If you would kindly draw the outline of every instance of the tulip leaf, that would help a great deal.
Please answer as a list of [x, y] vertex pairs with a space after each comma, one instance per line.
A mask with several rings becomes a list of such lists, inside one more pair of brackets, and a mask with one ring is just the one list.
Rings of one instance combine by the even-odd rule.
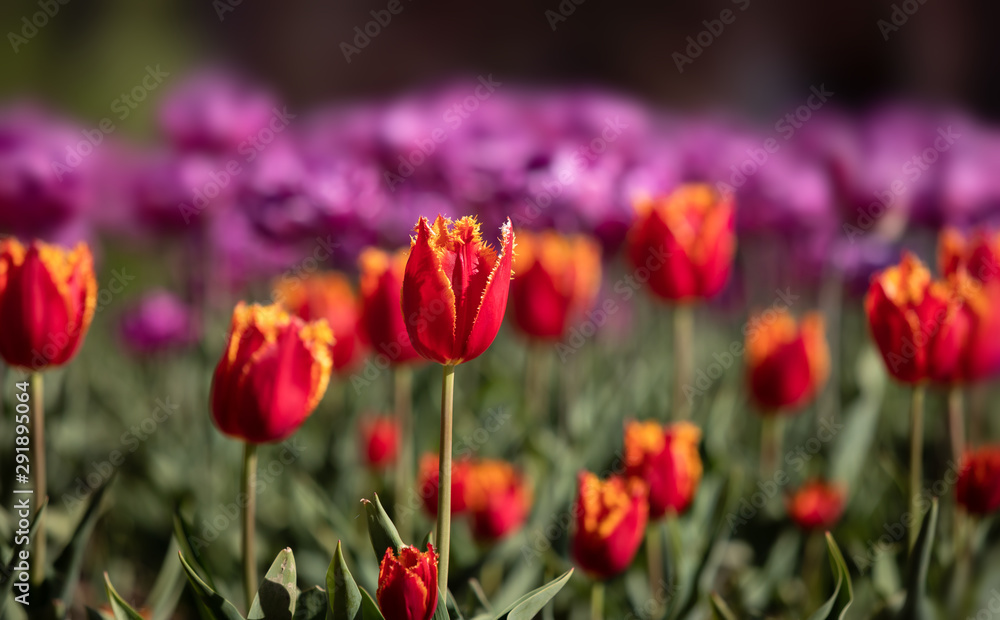
[[500, 620], [505, 618], [509, 620], [530, 620], [562, 589], [572, 576], [575, 569], [571, 569], [554, 580], [530, 592], [514, 602], [500, 613], [493, 616], [493, 620]]
[[145, 602], [152, 611], [152, 615], [157, 618], [166, 617], [171, 617], [183, 591], [184, 579], [182, 567], [174, 561], [173, 556], [177, 549], [178, 545], [177, 541], [172, 539], [160, 570]]
[[[11, 557], [4, 570], [4, 574], [8, 576], [0, 585], [0, 614], [2, 614], [8, 597], [12, 590], [14, 579], [13, 571], [18, 562], [19, 555], [20, 551], [24, 549], [25, 545], [15, 543], [12, 548]], [[33, 541], [39, 521], [39, 517], [43, 514], [47, 507], [47, 499], [40, 506], [33, 517], [28, 529], [28, 542]], [[15, 542], [18, 537], [15, 534]]]
[[88, 606], [89, 607], [85, 607], [85, 614], [86, 620], [111, 620], [111, 617], [103, 613]]
[[299, 592], [296, 584], [297, 578], [294, 556], [290, 548], [286, 548], [280, 552], [265, 575], [249, 611], [248, 620], [272, 620], [291, 620], [294, 613]]
[[836, 577], [836, 585], [833, 593], [825, 603], [810, 616], [808, 620], [825, 620], [830, 617], [840, 595], [842, 588], [846, 588], [848, 595], [848, 599], [837, 619], [842, 620], [854, 600], [853, 589], [848, 568], [842, 554], [830, 533], [826, 532], [826, 540], [830, 556], [831, 567]]
[[905, 601], [895, 620], [922, 620], [928, 616], [925, 610], [926, 606], [926, 584], [932, 548], [934, 542], [938, 513], [938, 501], [935, 497], [932, 501], [930, 509], [924, 517], [919, 534], [908, 561], [906, 581], [907, 592]]
[[362, 596], [356, 583], [347, 565], [343, 555], [341, 541], [338, 542], [334, 557], [328, 569], [326, 576], [326, 583], [332, 620], [356, 620], [362, 601]]
[[377, 494], [375, 494], [373, 502], [366, 499], [362, 499], [367, 515], [367, 522], [369, 534], [377, 562], [381, 562], [385, 554], [385, 550], [391, 547], [396, 555], [398, 556], [404, 544], [391, 520], [382, 506]]
[[198, 569], [200, 574], [211, 588], [216, 588], [214, 580], [197, 548], [193, 547], [191, 543], [192, 537], [187, 523], [180, 513], [179, 507], [176, 507], [173, 515], [174, 535], [182, 553], [189, 561], [190, 565]]
[[737, 620], [737, 617], [725, 602], [718, 594], [713, 592], [710, 597], [710, 600], [713, 613], [713, 620], [717, 619], [724, 620]]
[[326, 620], [329, 608], [329, 600], [327, 592], [323, 589], [317, 586], [313, 586], [299, 594], [295, 607], [295, 611], [293, 616], [293, 620]]
[[114, 615], [115, 620], [143, 620], [142, 616], [136, 611], [126, 602], [122, 598], [112, 585], [108, 574], [106, 571], [104, 574], [107, 595]]
[[221, 596], [205, 583], [185, 558], [183, 554], [179, 552], [179, 557], [187, 576], [189, 582], [197, 598], [214, 620], [245, 620], [239, 612], [234, 605]]
[[116, 477], [113, 473], [110, 478], [92, 494], [82, 517], [69, 541], [58, 557], [53, 565], [54, 576], [51, 592], [53, 601], [57, 601], [66, 609], [70, 609], [75, 589], [80, 580], [79, 576], [86, 547], [100, 514], [100, 507], [104, 496]]
[[360, 588], [361, 601], [361, 608], [363, 620], [385, 620], [377, 604], [370, 594], [363, 588]]

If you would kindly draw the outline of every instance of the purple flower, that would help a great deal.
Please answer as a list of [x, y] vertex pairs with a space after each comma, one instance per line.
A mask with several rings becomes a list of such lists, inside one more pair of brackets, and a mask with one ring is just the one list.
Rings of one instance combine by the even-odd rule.
[[122, 315], [120, 326], [120, 332], [126, 346], [134, 353], [141, 355], [152, 355], [187, 346], [198, 341], [200, 330], [195, 312], [172, 294], [164, 290], [156, 290], [146, 294]]
[[224, 160], [195, 153], [169, 153], [150, 157], [137, 166], [133, 174], [133, 185], [131, 194], [135, 219], [144, 228], [158, 234], [181, 234], [203, 229], [214, 211], [227, 206], [231, 202], [235, 181], [226, 169]]

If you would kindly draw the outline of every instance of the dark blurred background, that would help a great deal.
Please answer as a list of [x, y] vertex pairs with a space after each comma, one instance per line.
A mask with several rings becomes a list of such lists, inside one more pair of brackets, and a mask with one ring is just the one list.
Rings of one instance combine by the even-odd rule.
[[[400, 0], [402, 9], [368, 46], [346, 63], [340, 43], [353, 41], [356, 27], [372, 19], [369, 11], [386, 9], [388, 2], [340, 3], [314, 1], [258, 3], [236, 0], [167, 1], [51, 1], [59, 9], [35, 35], [17, 43], [26, 18], [41, 10], [38, 0], [6, 0], [0, 8], [7, 49], [0, 57], [3, 96], [33, 93], [84, 117], [104, 115], [111, 100], [137, 83], [150, 63], [176, 76], [210, 61], [234, 67], [272, 87], [296, 107], [337, 99], [385, 95], [462, 75], [492, 74], [503, 83], [598, 83], [683, 111], [722, 106], [753, 116], [765, 115], [805, 96], [810, 85], [826, 84], [842, 106], [853, 107], [900, 95], [934, 103], [959, 104], [982, 117], [995, 118], [1000, 110], [1000, 83], [995, 78], [1000, 60], [1000, 42], [993, 31], [1000, 9], [996, 3], [939, 0], [808, 2], [753, 0], [669, 3], [538, 0], [518, 3]], [[681, 74], [672, 55], [680, 52], [726, 8], [736, 17]], [[150, 106], [140, 106], [127, 124], [139, 132], [147, 130]]]

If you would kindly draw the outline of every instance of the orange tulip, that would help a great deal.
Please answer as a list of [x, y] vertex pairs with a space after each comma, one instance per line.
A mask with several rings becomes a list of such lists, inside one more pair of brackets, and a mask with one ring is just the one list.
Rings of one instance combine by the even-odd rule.
[[467, 497], [472, 520], [472, 533], [477, 540], [490, 541], [499, 539], [519, 529], [525, 523], [531, 503], [530, 493], [520, 473], [511, 464], [501, 461], [485, 460], [474, 464], [471, 469], [467, 485]]
[[370, 466], [376, 469], [382, 469], [394, 463], [398, 457], [400, 442], [400, 431], [398, 423], [394, 418], [385, 416], [367, 418], [361, 422], [360, 427], [362, 445], [366, 462]]
[[667, 196], [655, 200], [643, 199], [636, 204], [637, 217], [628, 235], [627, 253], [640, 281], [648, 279], [651, 290], [661, 298], [674, 301], [690, 301], [712, 297], [720, 291], [728, 280], [736, 247], [734, 228], [734, 206], [731, 198], [720, 194], [709, 185], [689, 184], [683, 185]]
[[600, 251], [598, 244], [588, 237], [581, 236], [565, 237], [553, 231], [539, 233], [523, 232], [519, 235], [517, 253], [513, 267], [518, 276], [511, 283], [511, 305], [515, 327], [530, 337], [545, 340], [558, 340], [562, 338], [571, 320], [581, 317], [592, 305], [599, 289], [601, 276]]
[[963, 458], [956, 486], [956, 494], [958, 503], [966, 508], [970, 513], [982, 515], [990, 514], [1000, 510], [1000, 446], [985, 446], [966, 452]]
[[511, 279], [514, 236], [509, 220], [502, 228], [502, 250], [500, 255], [481, 240], [480, 226], [472, 216], [453, 222], [439, 215], [432, 228], [422, 216], [416, 227], [417, 236], [413, 239], [405, 270], [402, 291], [402, 307], [410, 340], [415, 348], [423, 357], [445, 365], [454, 365], [474, 359], [483, 353], [494, 340], [503, 319]]
[[86, 244], [80, 243], [72, 251], [36, 240], [26, 247], [13, 237], [0, 241], [0, 321], [3, 325], [0, 335], [0, 355], [10, 365], [38, 371], [50, 367], [61, 366], [70, 360], [78, 349], [91, 323], [96, 307], [97, 289], [91, 252]]
[[380, 565], [378, 584], [376, 595], [382, 615], [387, 620], [430, 620], [434, 615], [438, 601], [437, 571], [438, 567], [438, 557], [432, 545], [428, 544], [428, 551], [422, 552], [411, 546], [402, 547], [397, 558], [392, 547], [387, 548]]
[[323, 319], [308, 323], [297, 317], [291, 316], [277, 305], [263, 306], [240, 303], [234, 309], [227, 345], [213, 375], [211, 401], [214, 422], [222, 432], [250, 443], [263, 443], [283, 440], [294, 432], [313, 411], [325, 392], [332, 368], [331, 350], [334, 342], [331, 331]]
[[[426, 454], [420, 459], [417, 486], [426, 510], [431, 516], [436, 517], [438, 512], [439, 486], [439, 457], [435, 454]], [[468, 489], [472, 466], [468, 460], [459, 459], [452, 462], [451, 491], [451, 515], [464, 513], [468, 506]]]
[[829, 374], [829, 353], [824, 331], [823, 318], [817, 313], [807, 314], [799, 324], [787, 311], [774, 311], [770, 310], [750, 321], [757, 328], [747, 333], [746, 354], [750, 393], [759, 406], [770, 412], [794, 409], [806, 405], [821, 389]]
[[824, 482], [819, 480], [815, 480], [805, 484], [795, 492], [787, 502], [787, 510], [793, 521], [801, 528], [806, 530], [819, 529], [823, 530], [831, 528], [837, 523], [843, 511], [846, 497], [845, 490], [841, 486]]
[[613, 476], [603, 481], [590, 472], [581, 472], [578, 479], [578, 495], [573, 512], [576, 516], [576, 526], [572, 540], [572, 552], [575, 560], [582, 569], [595, 578], [606, 580], [623, 572], [631, 563], [643, 538], [648, 518], [649, 510], [646, 485], [640, 479]]
[[947, 228], [939, 235], [938, 252], [938, 260], [941, 273], [946, 276], [953, 275], [960, 269], [965, 269], [972, 277], [981, 282], [992, 282], [1000, 279], [1000, 231], [991, 231], [979, 230], [968, 238], [954, 228]]
[[338, 272], [326, 272], [308, 275], [302, 278], [286, 277], [278, 281], [275, 286], [275, 299], [291, 312], [306, 322], [324, 318], [336, 338], [332, 351], [333, 371], [342, 372], [351, 368], [363, 357], [364, 347], [360, 337], [360, 311], [358, 301], [346, 276]]
[[661, 518], [669, 509], [681, 515], [689, 506], [700, 483], [703, 469], [698, 447], [701, 437], [701, 430], [689, 422], [679, 422], [665, 427], [654, 421], [643, 422], [629, 421], [625, 429], [625, 475], [642, 480], [648, 486], [650, 514], [653, 518]]
[[363, 332], [376, 352], [385, 355], [392, 364], [406, 363], [420, 357], [410, 342], [401, 307], [401, 291], [408, 251], [399, 251], [392, 255], [375, 248], [368, 248], [362, 252], [359, 259], [361, 299], [362, 303], [361, 318]]

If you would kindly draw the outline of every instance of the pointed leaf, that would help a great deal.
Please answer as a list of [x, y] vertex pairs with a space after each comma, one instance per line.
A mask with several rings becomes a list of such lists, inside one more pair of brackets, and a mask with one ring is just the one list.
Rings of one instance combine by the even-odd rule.
[[326, 577], [326, 583], [329, 600], [329, 606], [333, 620], [355, 620], [361, 605], [361, 593], [347, 565], [343, 555], [341, 541], [338, 542], [334, 557], [328, 569]]
[[173, 558], [178, 549], [177, 540], [171, 539], [167, 553], [145, 603], [151, 610], [153, 617], [158, 618], [164, 618], [171, 617], [183, 591], [185, 581], [182, 567]]
[[827, 531], [826, 539], [830, 557], [831, 568], [836, 578], [836, 585], [833, 593], [827, 601], [809, 617], [809, 620], [826, 620], [834, 609], [842, 588], [846, 587], [849, 595], [849, 599], [842, 610], [838, 618], [842, 618], [853, 601], [853, 590], [848, 569], [841, 553], [831, 535]]
[[116, 474], [112, 474], [110, 478], [99, 488], [93, 493], [82, 517], [69, 541], [54, 563], [53, 568], [54, 574], [52, 591], [54, 600], [58, 600], [65, 609], [72, 609], [72, 599], [79, 580], [79, 576], [86, 547], [100, 514], [100, 507], [104, 496], [115, 479]]
[[710, 600], [713, 612], [713, 620], [717, 618], [724, 620], [737, 620], [736, 616], [726, 603], [718, 594], [713, 592], [710, 597]]
[[202, 603], [215, 620], [245, 620], [239, 612], [234, 605], [218, 594], [203, 581], [187, 561], [183, 554], [179, 552], [179, 557], [196, 598]]
[[249, 611], [248, 620], [291, 620], [295, 610], [295, 606], [298, 597], [297, 578], [294, 556], [290, 548], [286, 548], [280, 552], [265, 575]]
[[374, 494], [374, 502], [364, 499], [362, 500], [367, 514], [367, 522], [369, 534], [377, 562], [381, 562], [387, 548], [393, 548], [394, 554], [398, 555], [404, 545], [393, 523], [382, 506], [377, 494]]
[[[4, 570], [4, 574], [8, 576], [0, 585], [0, 613], [2, 613], [5, 607], [7, 599], [12, 590], [14, 579], [13, 571], [18, 559], [20, 551], [24, 549], [25, 545], [21, 544], [12, 543], [12, 547], [11, 558], [8, 562]], [[47, 507], [47, 499], [40, 506], [33, 517], [28, 530], [28, 543], [33, 542], [39, 521], [39, 516], [44, 513]], [[15, 541], [19, 538], [15, 534]]]
[[107, 595], [113, 612], [115, 620], [143, 620], [142, 616], [137, 612], [126, 602], [122, 598], [112, 585], [108, 574], [106, 571], [104, 574]]
[[377, 604], [370, 594], [364, 589], [364, 588], [360, 588], [360, 594], [362, 599], [361, 608], [363, 620], [385, 620]]
[[926, 584], [929, 565], [934, 540], [938, 514], [938, 500], [934, 497], [930, 509], [924, 517], [918, 538], [908, 560], [906, 584], [907, 590], [906, 599], [898, 615], [896, 620], [923, 620], [925, 616], [924, 609], [926, 605]]
[[514, 602], [509, 607], [493, 617], [496, 620], [506, 619], [511, 620], [529, 620], [535, 615], [562, 589], [572, 576], [575, 569], [571, 569], [554, 580], [530, 592]]
[[173, 518], [174, 532], [174, 536], [180, 548], [180, 550], [191, 566], [197, 568], [199, 573], [211, 588], [216, 588], [214, 580], [197, 548], [191, 545], [192, 537], [188, 525], [180, 513], [179, 506], [175, 508]]
[[329, 608], [329, 600], [327, 592], [318, 586], [313, 586], [299, 594], [296, 604], [293, 620], [326, 620]]

